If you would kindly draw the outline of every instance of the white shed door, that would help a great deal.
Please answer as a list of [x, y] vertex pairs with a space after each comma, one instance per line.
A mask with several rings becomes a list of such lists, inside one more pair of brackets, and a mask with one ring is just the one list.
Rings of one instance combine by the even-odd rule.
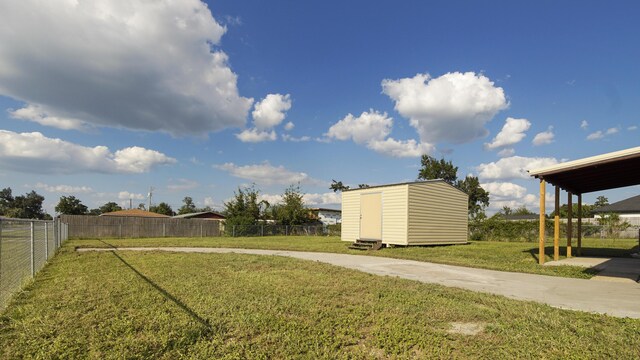
[[373, 193], [371, 194], [362, 194], [360, 198], [360, 239], [378, 240], [382, 240], [382, 193]]

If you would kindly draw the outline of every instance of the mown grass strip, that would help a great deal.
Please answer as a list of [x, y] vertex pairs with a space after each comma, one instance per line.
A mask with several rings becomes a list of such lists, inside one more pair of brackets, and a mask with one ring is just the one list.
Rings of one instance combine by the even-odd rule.
[[[534, 303], [514, 301], [506, 298], [385, 277], [380, 277], [318, 263], [287, 258], [232, 254], [124, 253], [78, 253], [67, 247], [36, 278], [35, 282], [20, 294], [0, 318], [0, 358], [156, 358], [160, 359], [201, 358], [486, 358], [638, 358], [640, 354], [640, 321], [561, 310]], [[454, 331], [460, 324], [472, 324], [482, 329], [475, 335], [465, 335]]]
[[[535, 243], [474, 241], [467, 245], [416, 247], [399, 247], [367, 252], [348, 250], [347, 243], [340, 241], [340, 237], [321, 237], [275, 236], [273, 237], [252, 237], [236, 238], [224, 237], [202, 238], [155, 238], [133, 239], [83, 240], [68, 241], [70, 245], [79, 247], [164, 246], [217, 247], [228, 247], [343, 253], [359, 255], [361, 254], [423, 261], [496, 270], [578, 278], [591, 278], [595, 273], [587, 269], [569, 266], [546, 267], [538, 265], [537, 256], [538, 249]], [[624, 256], [637, 248], [637, 240], [607, 240], [585, 239], [583, 243], [583, 255]], [[547, 249], [546, 261], [551, 261], [553, 250], [551, 244]]]

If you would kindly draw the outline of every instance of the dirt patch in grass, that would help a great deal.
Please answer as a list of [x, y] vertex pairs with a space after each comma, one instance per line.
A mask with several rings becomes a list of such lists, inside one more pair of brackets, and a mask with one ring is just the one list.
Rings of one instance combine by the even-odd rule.
[[469, 335], [469, 336], [473, 335], [477, 335], [481, 333], [485, 328], [486, 324], [482, 323], [466, 322], [450, 322], [450, 329], [446, 332], [453, 334]]

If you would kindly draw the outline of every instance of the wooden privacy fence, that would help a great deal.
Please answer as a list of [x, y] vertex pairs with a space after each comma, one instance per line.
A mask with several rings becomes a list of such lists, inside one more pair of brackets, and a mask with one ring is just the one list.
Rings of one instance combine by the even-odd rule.
[[157, 218], [129, 217], [112, 217], [77, 215], [60, 215], [61, 221], [68, 225], [68, 237], [77, 239], [88, 238], [133, 238], [156, 237], [207, 237], [222, 236], [224, 232], [224, 224], [219, 220], [189, 219]]

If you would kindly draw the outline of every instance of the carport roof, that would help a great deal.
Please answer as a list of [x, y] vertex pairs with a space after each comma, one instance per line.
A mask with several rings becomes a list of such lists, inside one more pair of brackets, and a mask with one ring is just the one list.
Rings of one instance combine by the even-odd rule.
[[628, 149], [590, 157], [567, 162], [539, 169], [529, 170], [529, 174], [534, 177], [548, 182], [574, 194], [579, 194], [640, 184], [640, 147]]

